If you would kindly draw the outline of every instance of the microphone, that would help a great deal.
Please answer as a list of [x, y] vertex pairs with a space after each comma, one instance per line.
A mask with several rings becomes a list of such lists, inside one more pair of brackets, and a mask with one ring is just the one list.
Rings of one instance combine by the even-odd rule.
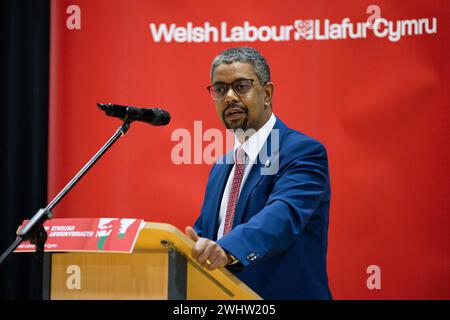
[[157, 126], [161, 126], [166, 125], [170, 122], [170, 116], [169, 112], [159, 108], [149, 108], [149, 109], [133, 107], [134, 106], [125, 106], [108, 103], [108, 104], [97, 103], [98, 107], [105, 112], [106, 115], [119, 118], [124, 121], [139, 121], [147, 123], [151, 125]]

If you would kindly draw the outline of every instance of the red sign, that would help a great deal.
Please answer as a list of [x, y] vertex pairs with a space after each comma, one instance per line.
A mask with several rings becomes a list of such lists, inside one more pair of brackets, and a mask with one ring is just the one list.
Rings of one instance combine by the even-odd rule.
[[[53, 219], [46, 222], [43, 226], [47, 232], [48, 236], [45, 246], [45, 252], [77, 251], [92, 252], [132, 252], [139, 232], [145, 221], [141, 219], [117, 218], [77, 218], [75, 219]], [[14, 252], [30, 252], [35, 251], [35, 245], [25, 240]], [[24, 221], [23, 226], [29, 221]]]
[[[334, 299], [450, 299], [449, 217], [450, 209], [450, 60], [448, 56], [450, 38], [450, 0], [372, 1], [341, 1], [255, 0], [239, 1], [239, 11], [232, 6], [220, 6], [220, 10], [211, 10], [211, 0], [170, 1], [51, 0], [51, 34], [49, 114], [48, 195], [51, 199], [115, 131], [121, 122], [107, 116], [95, 106], [99, 102], [145, 107], [159, 106], [170, 112], [172, 119], [168, 126], [154, 127], [135, 122], [131, 128], [88, 173], [83, 181], [51, 212], [59, 218], [93, 217], [103, 212], [115, 217], [123, 217], [130, 211], [135, 218], [172, 224], [182, 230], [195, 222], [202, 205], [211, 162], [227, 151], [225, 134], [216, 136], [217, 130], [225, 130], [206, 87], [211, 84], [210, 71], [212, 59], [224, 49], [241, 45], [254, 47], [263, 54], [270, 66], [274, 86], [273, 111], [285, 124], [322, 142], [327, 150], [331, 190], [327, 264], [330, 286]], [[372, 287], [370, 283], [379, 274], [381, 286]]]

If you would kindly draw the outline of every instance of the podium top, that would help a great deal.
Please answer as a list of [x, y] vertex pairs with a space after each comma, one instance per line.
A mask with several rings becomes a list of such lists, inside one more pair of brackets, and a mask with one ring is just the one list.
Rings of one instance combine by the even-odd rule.
[[184, 256], [190, 265], [196, 269], [212, 281], [221, 285], [233, 294], [233, 299], [259, 300], [263, 299], [244, 283], [241, 281], [225, 268], [219, 268], [211, 271], [204, 268], [191, 257], [191, 251], [195, 243], [183, 233], [179, 229], [172, 225], [163, 223], [146, 222], [140, 232], [134, 248], [134, 253], [143, 253], [151, 251], [161, 251], [174, 250]]

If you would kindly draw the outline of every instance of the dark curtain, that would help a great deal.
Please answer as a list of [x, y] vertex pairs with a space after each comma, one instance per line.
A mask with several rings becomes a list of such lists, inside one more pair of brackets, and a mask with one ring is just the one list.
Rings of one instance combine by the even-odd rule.
[[[49, 29], [50, 7], [49, 0], [0, 0], [1, 67], [0, 108], [1, 112], [0, 165], [0, 251], [3, 252], [15, 239], [16, 230], [23, 220], [32, 217], [37, 210], [46, 205], [47, 180], [48, 117], [49, 47]], [[13, 254], [0, 267], [0, 299], [41, 299], [41, 286], [35, 254]]]

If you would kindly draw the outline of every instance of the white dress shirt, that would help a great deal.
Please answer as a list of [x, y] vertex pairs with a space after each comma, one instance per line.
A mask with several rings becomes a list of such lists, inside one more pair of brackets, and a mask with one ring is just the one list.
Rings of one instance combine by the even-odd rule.
[[[254, 134], [246, 141], [242, 144], [239, 141], [235, 135], [234, 157], [235, 157], [237, 147], [242, 146], [249, 160], [246, 163], [244, 174], [241, 182], [239, 194], [240, 194], [251, 168], [257, 159], [258, 155], [267, 139], [276, 121], [274, 114], [272, 113], [268, 121]], [[229, 197], [230, 192], [235, 169], [234, 165], [228, 178], [221, 202], [219, 214], [219, 227], [217, 235], [217, 239], [220, 239], [223, 235], [226, 214]]]

